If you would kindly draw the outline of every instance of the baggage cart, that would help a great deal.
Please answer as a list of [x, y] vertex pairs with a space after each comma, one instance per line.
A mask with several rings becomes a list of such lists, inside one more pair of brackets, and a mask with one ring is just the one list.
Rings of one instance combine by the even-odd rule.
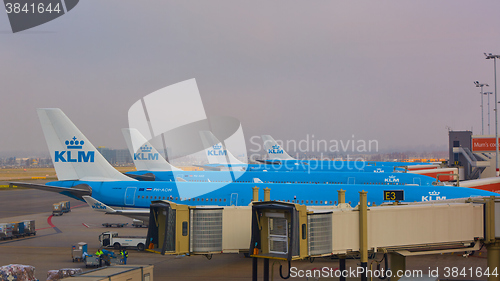
[[82, 262], [83, 260], [82, 256], [83, 254], [82, 250], [73, 248], [72, 251], [72, 262]]
[[10, 223], [0, 223], [0, 240], [11, 239], [13, 238], [12, 231], [13, 225]]
[[55, 203], [54, 205], [53, 203], [53, 208], [52, 215], [54, 216], [58, 216], [63, 215], [63, 213], [61, 203]]
[[12, 235], [17, 238], [19, 237], [23, 237], [25, 236], [24, 231], [24, 223], [22, 222], [11, 222], [11, 223], [13, 226], [12, 231]]
[[68, 201], [62, 201], [60, 202], [61, 206], [61, 210], [63, 213], [67, 213], [71, 211], [70, 206], [70, 202]]
[[85, 259], [85, 265], [87, 268], [90, 267], [99, 267], [99, 257], [98, 257], [94, 255], [87, 255]]
[[75, 262], [83, 262], [84, 260], [84, 256], [88, 255], [87, 248], [87, 243], [83, 242], [79, 242], [78, 245], [73, 245], [72, 248], [72, 261]]
[[103, 223], [102, 225], [106, 227], [115, 227], [120, 228], [125, 226], [129, 224], [127, 223]]
[[35, 224], [35, 220], [25, 220], [23, 221], [24, 227], [24, 231], [25, 235], [31, 236], [32, 235], [36, 235]]

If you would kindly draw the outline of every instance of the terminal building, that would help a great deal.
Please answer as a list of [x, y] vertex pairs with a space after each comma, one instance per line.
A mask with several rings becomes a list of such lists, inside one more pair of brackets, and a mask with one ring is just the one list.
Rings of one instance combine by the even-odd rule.
[[115, 165], [122, 165], [133, 164], [130, 153], [127, 149], [112, 149], [101, 146], [97, 148], [97, 149], [110, 164]]
[[495, 139], [495, 135], [473, 135], [471, 131], [449, 131], [449, 163], [450, 167], [459, 167], [460, 180], [468, 180], [492, 177], [496, 177], [496, 163], [495, 158], [496, 152]]

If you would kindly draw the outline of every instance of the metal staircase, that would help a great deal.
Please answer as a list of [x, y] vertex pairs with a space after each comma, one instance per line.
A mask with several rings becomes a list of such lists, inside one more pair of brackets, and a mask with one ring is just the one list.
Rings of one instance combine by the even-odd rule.
[[453, 153], [461, 153], [466, 159], [472, 168], [472, 172], [470, 174], [468, 179], [478, 179], [483, 171], [488, 167], [490, 166], [490, 162], [491, 157], [484, 153], [478, 153], [476, 154], [471, 152], [468, 148], [458, 147], [453, 147]]

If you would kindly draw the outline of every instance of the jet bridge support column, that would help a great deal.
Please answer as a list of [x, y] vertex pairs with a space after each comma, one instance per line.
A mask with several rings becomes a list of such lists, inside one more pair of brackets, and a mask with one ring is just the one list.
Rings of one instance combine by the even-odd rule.
[[491, 274], [495, 269], [497, 274], [500, 269], [500, 240], [496, 239], [495, 226], [495, 198], [493, 196], [486, 200], [485, 209], [485, 225], [486, 233], [485, 242], [487, 250], [487, 265], [490, 273], [487, 280], [490, 281], [500, 281], [500, 275], [494, 276], [496, 275]]
[[500, 279], [500, 275], [494, 276], [496, 275], [491, 274], [497, 268], [496, 272], [497, 274], [500, 269], [500, 241], [498, 240], [497, 240], [493, 243], [489, 244], [486, 246], [487, 250], [487, 264], [490, 274], [486, 280], [491, 281], [499, 281]]
[[254, 258], [256, 257], [252, 258], [252, 281], [258, 281], [258, 275], [257, 277], [258, 271], [258, 258]]
[[265, 189], [264, 187], [264, 201], [270, 201], [270, 188], [266, 187]]
[[361, 267], [364, 268], [364, 272], [361, 277], [361, 281], [367, 281], [367, 273], [366, 275], [368, 259], [367, 226], [368, 225], [367, 220], [367, 192], [363, 190], [363, 191], [359, 192], [360, 196], [359, 213], [359, 239], [360, 251]]
[[396, 281], [400, 279], [400, 277], [397, 277], [396, 274], [399, 270], [405, 271], [406, 269], [406, 257], [397, 253], [393, 252], [389, 254], [390, 258], [390, 268], [392, 272], [392, 274], [391, 281]]
[[264, 281], [269, 281], [269, 259], [264, 259], [264, 263], [263, 278]]
[[340, 204], [344, 204], [345, 202], [345, 190], [340, 189], [339, 191], [338, 189], [338, 203]]
[[345, 255], [341, 255], [340, 257], [339, 255], [339, 269], [342, 274], [341, 275], [339, 279], [339, 281], [346, 281], [346, 277], [343, 273], [345, 272], [346, 268], [346, 257]]
[[259, 201], [259, 187], [256, 186], [252, 188], [253, 190], [253, 197], [252, 201], [256, 202]]

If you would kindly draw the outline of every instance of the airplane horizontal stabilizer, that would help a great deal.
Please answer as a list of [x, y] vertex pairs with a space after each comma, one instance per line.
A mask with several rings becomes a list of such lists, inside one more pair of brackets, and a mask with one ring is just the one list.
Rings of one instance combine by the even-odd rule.
[[90, 196], [83, 196], [83, 198], [89, 206], [90, 207], [94, 210], [102, 212], [111, 213], [115, 213], [116, 211], [116, 210], [95, 199]]
[[142, 181], [155, 181], [156, 179], [155, 175], [152, 173], [147, 173], [140, 175], [131, 174], [127, 173], [123, 173], [133, 179], [139, 180]]
[[149, 215], [150, 209], [134, 209], [116, 210], [93, 198], [89, 196], [84, 196], [83, 198], [92, 209], [96, 211], [103, 212], [107, 214], [117, 215], [121, 215], [146, 222], [150, 221], [149, 220]]

